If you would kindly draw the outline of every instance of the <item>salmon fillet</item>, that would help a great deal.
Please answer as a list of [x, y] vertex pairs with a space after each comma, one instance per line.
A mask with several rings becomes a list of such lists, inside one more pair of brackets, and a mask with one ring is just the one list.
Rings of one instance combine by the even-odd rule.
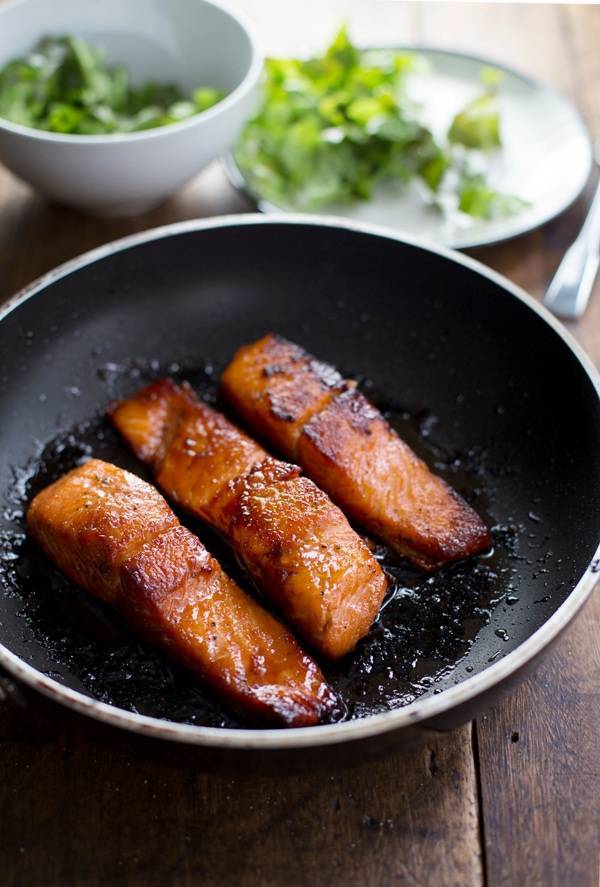
[[140, 634], [197, 673], [201, 679], [234, 708], [256, 721], [279, 726], [310, 726], [333, 717], [338, 701], [314, 661], [303, 652], [289, 631], [230, 579], [197, 538], [181, 524], [157, 490], [137, 477], [113, 465], [94, 459], [71, 471], [38, 494], [30, 504], [27, 515], [28, 531], [64, 574], [93, 595], [118, 608]]
[[[110, 419], [138, 456], [153, 468], [158, 485], [176, 502], [215, 528], [226, 538], [259, 587], [274, 602], [286, 619], [313, 647], [332, 659], [350, 652], [375, 620], [387, 587], [386, 577], [362, 539], [356, 534], [339, 508], [295, 466], [275, 460], [219, 413], [197, 400], [189, 386], [180, 386], [163, 379], [109, 410]], [[146, 434], [142, 429], [145, 415]], [[155, 430], [162, 423], [161, 433]]]
[[[352, 518], [422, 569], [430, 570], [484, 551], [491, 545], [490, 532], [475, 511], [442, 479], [433, 473], [402, 440], [380, 413], [349, 381], [344, 381], [338, 373], [317, 361], [296, 345], [274, 334], [269, 334], [258, 341], [240, 349], [223, 373], [221, 383], [226, 398], [252, 428], [289, 458], [299, 462], [308, 475]], [[295, 401], [301, 408], [284, 411], [278, 408], [282, 398], [290, 399], [290, 390], [295, 390]]]

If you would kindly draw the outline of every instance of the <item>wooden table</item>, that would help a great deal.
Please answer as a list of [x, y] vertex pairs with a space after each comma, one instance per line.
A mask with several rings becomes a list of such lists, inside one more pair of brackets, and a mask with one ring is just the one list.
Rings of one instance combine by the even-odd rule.
[[[342, 772], [289, 777], [223, 776], [202, 772], [193, 750], [150, 743], [103, 728], [47, 704], [22, 713], [0, 704], [0, 879], [4, 885], [257, 885], [545, 885], [597, 885], [600, 838], [600, 631], [600, 598], [598, 594], [534, 676], [493, 712], [408, 757], [399, 755]], [[361, 40], [428, 43], [486, 53], [555, 85], [578, 104], [595, 136], [600, 136], [600, 7], [404, 3], [382, 0], [365, 2], [238, 0], [261, 26], [269, 52], [304, 51], [324, 42], [344, 17]], [[246, 202], [230, 190], [219, 168], [210, 169], [159, 210], [130, 220], [104, 221], [49, 205], [0, 169], [0, 300], [51, 267], [87, 249], [130, 232], [184, 218], [248, 210]], [[583, 216], [589, 194], [560, 219], [514, 242], [476, 251], [474, 255], [540, 297]], [[586, 315], [570, 329], [597, 362], [600, 358], [600, 286]]]

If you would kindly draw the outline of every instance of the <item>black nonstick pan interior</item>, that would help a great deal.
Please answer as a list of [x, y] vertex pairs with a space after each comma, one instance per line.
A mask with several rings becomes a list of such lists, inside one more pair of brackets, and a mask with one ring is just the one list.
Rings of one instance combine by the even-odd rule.
[[[470, 264], [410, 244], [345, 227], [247, 218], [226, 223], [179, 226], [174, 232], [112, 251], [55, 278], [7, 314], [0, 324], [0, 451], [1, 550], [0, 642], [14, 654], [61, 685], [133, 712], [200, 726], [246, 727], [182, 671], [136, 640], [117, 616], [65, 582], [24, 536], [23, 511], [29, 497], [56, 476], [92, 454], [144, 474], [101, 417], [108, 403], [162, 374], [190, 380], [203, 397], [215, 402], [219, 372], [238, 346], [274, 329], [356, 378], [413, 447], [471, 501], [493, 528], [495, 547], [490, 555], [425, 578], [379, 548], [376, 552], [392, 578], [392, 591], [372, 632], [352, 657], [324, 669], [343, 697], [349, 720], [398, 708], [462, 682], [507, 656], [557, 611], [589, 566], [600, 537], [600, 411], [596, 386], [567, 342], [538, 314], [495, 279], [478, 273]], [[248, 586], [247, 580], [221, 541], [182, 515], [231, 572]]]

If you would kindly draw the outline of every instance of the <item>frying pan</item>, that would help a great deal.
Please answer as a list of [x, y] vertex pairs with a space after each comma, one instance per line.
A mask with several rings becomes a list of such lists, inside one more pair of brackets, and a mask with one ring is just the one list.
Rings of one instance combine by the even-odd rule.
[[[515, 286], [469, 258], [367, 226], [307, 216], [272, 219], [247, 215], [180, 223], [129, 237], [86, 254], [50, 273], [13, 298], [0, 320], [0, 498], [2, 502], [3, 593], [0, 599], [0, 664], [17, 679], [81, 713], [128, 730], [201, 746], [207, 755], [297, 756], [340, 760], [413, 743], [470, 719], [529, 670], [580, 609], [595, 583], [600, 532], [600, 409], [598, 376], [589, 360], [551, 315]], [[218, 704], [193, 686], [180, 713], [160, 706], [180, 692], [181, 675], [138, 646], [114, 616], [60, 579], [50, 563], [27, 548], [22, 521], [25, 502], [40, 484], [93, 452], [142, 472], [99, 419], [110, 399], [133, 392], [147, 378], [166, 372], [192, 375], [208, 391], [236, 347], [273, 329], [349, 373], [359, 374], [369, 394], [396, 418], [412, 445], [469, 497], [495, 529], [497, 550], [489, 564], [455, 568], [434, 583], [398, 571], [397, 595], [381, 617], [410, 597], [409, 623], [419, 623], [436, 603], [439, 623], [468, 584], [473, 608], [453, 620], [461, 641], [443, 662], [433, 662], [441, 648], [421, 643], [401, 694], [388, 694], [389, 661], [378, 672], [376, 688], [368, 683], [366, 662], [378, 661], [381, 625], [362, 647], [361, 685], [373, 704], [354, 711], [368, 715], [317, 728], [280, 730], [250, 728], [222, 717]], [[412, 640], [406, 625], [385, 654], [395, 659]], [[337, 668], [338, 686], [350, 686], [358, 667], [351, 661]], [[235, 573], [218, 541], [198, 528], [200, 536]], [[486, 571], [484, 602], [470, 580]], [[110, 660], [119, 677], [97, 673], [98, 663]], [[136, 662], [151, 670], [137, 682]]]

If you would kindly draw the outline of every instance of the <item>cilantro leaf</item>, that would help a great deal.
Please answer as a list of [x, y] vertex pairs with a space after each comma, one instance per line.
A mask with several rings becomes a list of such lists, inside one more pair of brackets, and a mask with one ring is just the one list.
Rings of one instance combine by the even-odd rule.
[[448, 140], [452, 143], [464, 145], [464, 147], [486, 151], [501, 147], [500, 118], [497, 100], [497, 88], [502, 76], [496, 69], [484, 68], [481, 73], [481, 78], [485, 86], [484, 92], [468, 103], [463, 110], [455, 115], [448, 132]]
[[459, 200], [458, 207], [460, 211], [479, 219], [491, 220], [506, 217], [519, 212], [527, 206], [527, 202], [516, 196], [498, 192], [491, 188], [482, 176], [464, 176], [461, 182], [458, 194]]

